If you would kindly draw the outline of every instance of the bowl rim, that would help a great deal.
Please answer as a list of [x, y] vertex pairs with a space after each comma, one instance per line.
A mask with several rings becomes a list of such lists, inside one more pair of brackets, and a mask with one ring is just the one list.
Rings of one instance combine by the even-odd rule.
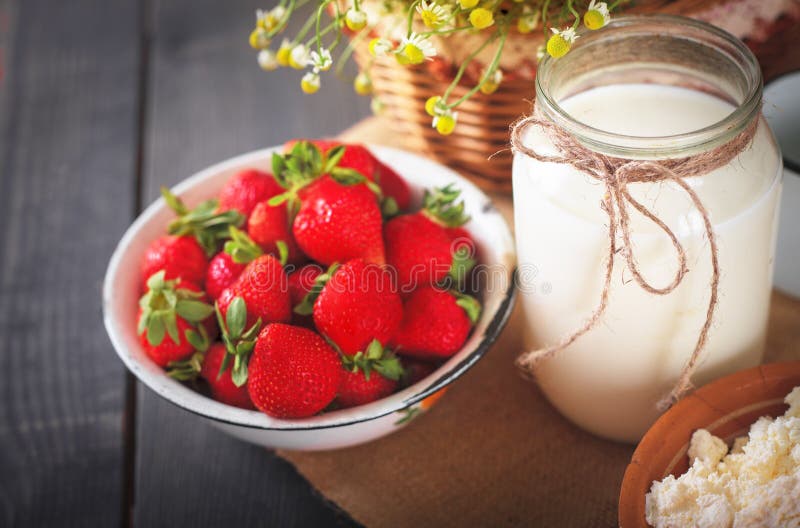
[[[517, 274], [516, 261], [509, 269], [507, 286], [500, 302], [487, 325], [482, 338], [471, 352], [450, 368], [434, 378], [434, 373], [414, 384], [422, 386], [409, 396], [399, 397], [402, 391], [366, 405], [398, 400], [367, 416], [347, 418], [328, 423], [316, 423], [324, 414], [302, 419], [280, 419], [268, 416], [260, 411], [240, 409], [223, 404], [180, 384], [184, 388], [203, 400], [205, 404], [191, 405], [195, 400], [192, 395], [186, 404], [174, 398], [171, 390], [163, 390], [158, 387], [156, 381], [143, 373], [138, 360], [129, 352], [122, 336], [122, 322], [116, 320], [111, 309], [114, 287], [113, 280], [122, 264], [125, 251], [138, 235], [141, 228], [166, 206], [163, 198], [159, 197], [143, 209], [121, 237], [110, 258], [103, 281], [102, 292], [102, 306], [104, 325], [115, 351], [130, 373], [151, 390], [174, 405], [191, 413], [216, 422], [254, 430], [277, 431], [305, 431], [330, 429], [372, 421], [408, 408], [444, 388], [467, 372], [492, 346], [509, 319], [515, 303]], [[218, 173], [259, 160], [283, 148], [279, 145], [256, 150], [232, 157], [201, 169], [172, 187], [172, 192], [178, 196], [211, 178]], [[454, 171], [434, 161], [405, 150], [376, 145], [364, 144], [377, 155], [383, 154], [416, 158], [424, 163], [435, 166], [442, 173], [457, 180], [459, 185], [469, 189], [491, 204], [491, 199], [474, 184]], [[510, 249], [514, 258], [516, 254], [510, 229], [506, 220], [495, 209], [506, 233], [512, 242]], [[241, 419], [219, 415], [226, 410], [238, 414], [245, 413]], [[268, 424], [253, 423], [254, 417], [257, 421], [268, 420]], [[218, 413], [212, 410], [217, 406], [222, 406]], [[251, 419], [244, 420], [244, 415]]]
[[[649, 447], [663, 440], [661, 437], [664, 429], [678, 421], [688, 410], [697, 405], [703, 405], [721, 412], [714, 403], [718, 398], [716, 394], [734, 394], [743, 388], [753, 388], [756, 395], [771, 383], [793, 379], [800, 380], [800, 360], [783, 360], [759, 365], [729, 374], [706, 384], [684, 397], [658, 418], [645, 434], [633, 453], [624, 473], [618, 500], [618, 522], [621, 527], [648, 526], [646, 522], [642, 524], [645, 515], [644, 506], [645, 496], [640, 494], [641, 479], [644, 473], [642, 462]], [[685, 456], [690, 438], [685, 443], [672, 459], [672, 468], [680, 457]], [[731, 409], [725, 416], [732, 415], [735, 421], [737, 413], [747, 408]], [[758, 401], [761, 406], [778, 403], [778, 399]], [[720, 420], [702, 426], [712, 429]], [[653, 483], [649, 482], [647, 491]], [[800, 381], [792, 381], [795, 385]]]

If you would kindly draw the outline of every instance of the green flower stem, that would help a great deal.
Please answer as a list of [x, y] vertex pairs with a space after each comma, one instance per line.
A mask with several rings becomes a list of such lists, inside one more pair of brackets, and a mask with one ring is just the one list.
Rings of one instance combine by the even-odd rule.
[[292, 42], [295, 45], [300, 43], [305, 38], [308, 33], [314, 26], [316, 17], [310, 17], [305, 23]]
[[[316, 41], [318, 54], [322, 52], [322, 38], [324, 35], [320, 30], [321, 18], [324, 11], [329, 4], [333, 0], [326, 0], [322, 2], [317, 10], [316, 19]], [[326, 33], [331, 26], [328, 26], [325, 30]]]
[[474, 30], [473, 26], [469, 25], [470, 26], [463, 26], [449, 29], [445, 30], [433, 30], [420, 33], [421, 36], [427, 37], [435, 35], [439, 36], [440, 35], [445, 35], [467, 30]]
[[569, 11], [574, 17], [575, 19], [572, 25], [573, 30], [577, 29], [581, 19], [580, 15], [574, 7], [573, 4], [573, 0], [567, 0], [566, 6]]
[[[468, 66], [474, 58], [484, 50], [497, 36], [498, 32], [495, 32], [493, 35], [486, 39], [480, 47], [467, 57], [467, 59], [462, 63], [453, 80], [443, 95], [441, 100], [446, 102], [449, 96], [458, 84], [463, 76]], [[447, 108], [451, 108], [456, 105], [447, 105]]]
[[416, 6], [420, 3], [421, 0], [415, 0], [409, 7], [408, 12], [407, 33], [407, 37], [410, 37], [413, 32], [413, 19]]
[[450, 107], [455, 107], [467, 100], [479, 90], [490, 78], [499, 65], [500, 60], [502, 53], [508, 34], [508, 30], [507, 26], [503, 26], [491, 37], [486, 41], [490, 41], [496, 39], [499, 33], [500, 40], [493, 59], [478, 85], [475, 86], [466, 93], [452, 105]]
[[[322, 47], [321, 39], [326, 35], [332, 31], [337, 29], [338, 25], [338, 21], [334, 20], [333, 22], [321, 29], [317, 28], [316, 35], [308, 39], [306, 45], [309, 49], [316, 41], [317, 47], [317, 51], [321, 53]], [[329, 51], [333, 51], [334, 48], [333, 45], [329, 47]]]

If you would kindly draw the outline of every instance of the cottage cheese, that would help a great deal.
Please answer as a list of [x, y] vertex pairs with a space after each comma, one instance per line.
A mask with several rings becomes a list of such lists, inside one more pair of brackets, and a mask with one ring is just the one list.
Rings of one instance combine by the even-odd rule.
[[753, 424], [747, 437], [738, 439], [729, 453], [726, 443], [702, 428], [693, 434], [688, 452], [691, 464], [690, 469], [678, 478], [670, 475], [661, 481], [655, 481], [646, 497], [646, 521], [657, 528], [680, 527], [800, 527], [800, 387], [796, 387], [785, 399], [790, 408], [783, 416], [774, 419], [763, 417]]

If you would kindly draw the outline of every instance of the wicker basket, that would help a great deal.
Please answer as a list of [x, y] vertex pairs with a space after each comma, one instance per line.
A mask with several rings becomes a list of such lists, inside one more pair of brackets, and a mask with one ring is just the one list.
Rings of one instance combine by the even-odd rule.
[[[479, 93], [458, 107], [458, 125], [451, 136], [441, 136], [431, 126], [431, 117], [424, 112], [424, 103], [429, 97], [443, 94], [455, 74], [454, 63], [459, 62], [465, 49], [474, 49], [472, 42], [442, 40], [437, 45], [441, 55], [436, 60], [417, 67], [400, 66], [394, 59], [373, 59], [368, 53], [366, 40], [356, 47], [355, 58], [361, 68], [369, 68], [376, 96], [385, 106], [385, 112], [403, 136], [405, 146], [429, 156], [469, 177], [487, 191], [509, 192], [511, 188], [511, 157], [508, 147], [509, 125], [520, 116], [529, 111], [534, 94], [535, 58], [537, 47], [544, 41], [540, 32], [529, 35], [510, 34], [504, 56], [514, 65], [500, 64], [506, 76], [498, 91], [489, 96]], [[800, 0], [777, 0], [764, 20], [757, 19], [740, 34], [757, 53], [767, 75], [788, 69], [783, 63], [800, 60], [796, 52], [800, 39]], [[659, 0], [641, 3], [626, 13], [657, 12], [689, 15], [725, 26], [724, 17], [741, 18], [740, 10], [752, 9], [753, 0]], [[459, 97], [475, 84], [480, 75], [480, 65], [468, 70], [463, 83], [454, 90], [451, 100]], [[736, 33], [734, 26], [725, 28]]]

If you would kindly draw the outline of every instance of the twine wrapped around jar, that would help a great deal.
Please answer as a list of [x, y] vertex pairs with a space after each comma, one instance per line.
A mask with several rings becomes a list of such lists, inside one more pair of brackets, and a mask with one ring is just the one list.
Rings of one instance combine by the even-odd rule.
[[[707, 340], [717, 304], [720, 272], [717, 241], [708, 211], [697, 194], [684, 179], [707, 174], [729, 163], [751, 144], [761, 117], [756, 117], [745, 129], [725, 144], [692, 156], [654, 161], [625, 159], [607, 156], [583, 146], [577, 139], [543, 115], [534, 104], [533, 113], [511, 125], [511, 151], [544, 162], [569, 165], [605, 185], [606, 192], [600, 206], [609, 218], [609, 247], [602, 291], [598, 305], [582, 326], [553, 345], [524, 353], [518, 357], [517, 364], [524, 372], [533, 375], [536, 365], [567, 347], [596, 326], [609, 303], [609, 293], [616, 252], [622, 253], [637, 284], [646, 291], [655, 295], [667, 295], [679, 286], [688, 270], [686, 252], [673, 230], [644, 205], [631, 196], [628, 190], [628, 184], [670, 181], [684, 190], [702, 217], [706, 236], [709, 242], [712, 273], [710, 280], [710, 296], [705, 320], [692, 353], [682, 368], [679, 378], [669, 393], [658, 404], [659, 410], [665, 410], [692, 388], [691, 378]], [[671, 283], [663, 287], [656, 287], [646, 280], [641, 273], [632, 247], [629, 208], [632, 207], [656, 225], [670, 240], [677, 254], [678, 265]], [[542, 155], [524, 144], [523, 135], [528, 126], [539, 126], [557, 151], [558, 155]]]

